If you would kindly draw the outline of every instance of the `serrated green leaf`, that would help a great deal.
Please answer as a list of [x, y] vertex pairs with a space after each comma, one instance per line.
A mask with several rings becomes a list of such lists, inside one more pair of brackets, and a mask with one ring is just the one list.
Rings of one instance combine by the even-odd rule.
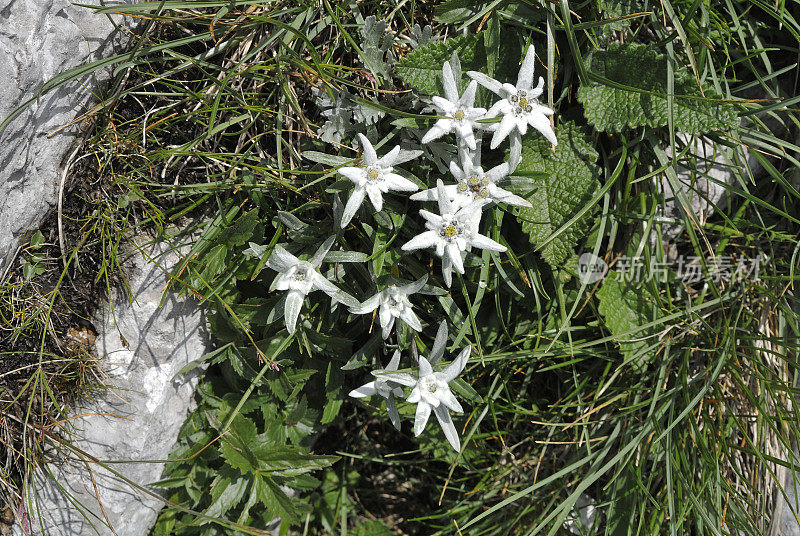
[[647, 337], [653, 336], [654, 328], [642, 329], [642, 327], [652, 321], [653, 303], [647, 299], [647, 293], [642, 284], [622, 278], [618, 272], [609, 271], [597, 293], [599, 304], [599, 312], [603, 317], [605, 324], [614, 338], [620, 345], [621, 350], [625, 357], [638, 371], [643, 369], [650, 360], [650, 356], [646, 354], [646, 349], [652, 344], [652, 340]]
[[239, 246], [245, 244], [252, 235], [253, 231], [259, 220], [258, 213], [258, 209], [252, 209], [241, 216], [231, 225], [223, 230], [219, 235], [218, 240], [230, 246]]
[[444, 62], [449, 60], [453, 52], [457, 52], [464, 71], [470, 69], [479, 70], [481, 65], [486, 65], [486, 57], [482, 41], [477, 35], [466, 35], [431, 43], [412, 52], [404, 57], [397, 63], [396, 70], [405, 83], [429, 94], [437, 94], [441, 86], [442, 68]]
[[239, 470], [243, 476], [258, 470], [258, 461], [252, 450], [253, 443], [257, 441], [257, 432], [256, 427], [253, 421], [238, 414], [232, 421], [228, 430], [223, 436], [220, 447], [220, 452], [227, 463], [232, 467]]
[[216, 245], [215, 245], [203, 259], [201, 275], [202, 280], [207, 283], [210, 282], [225, 270], [226, 264], [227, 248], [225, 244], [221, 243]]
[[251, 473], [256, 470], [256, 461], [251, 452], [239, 444], [229, 441], [223, 441], [220, 446], [220, 453], [228, 465], [240, 471], [243, 476]]
[[265, 506], [271, 517], [279, 517], [283, 520], [289, 523], [297, 523], [299, 520], [297, 511], [291, 500], [280, 488], [274, 481], [268, 478], [259, 476], [255, 480], [253, 492], [261, 503]]
[[211, 493], [212, 503], [206, 511], [206, 515], [213, 518], [223, 517], [229, 511], [241, 502], [248, 487], [249, 483], [247, 479], [233, 475], [220, 475], [215, 481], [211, 489]]
[[522, 228], [529, 236], [532, 243], [539, 245], [549, 240], [540, 252], [543, 257], [552, 267], [557, 267], [566, 259], [585, 232], [591, 214], [591, 210], [552, 240], [552, 235], [590, 201], [599, 184], [597, 178], [600, 172], [595, 163], [598, 155], [584, 131], [572, 123], [564, 123], [556, 129], [558, 144], [554, 153], [549, 142], [541, 136], [529, 136], [523, 139], [522, 160], [515, 174], [544, 174], [543, 178], [534, 180], [536, 190], [526, 198], [534, 206], [518, 210], [517, 217], [522, 224]]
[[[431, 43], [415, 50], [401, 59], [396, 66], [397, 73], [407, 84], [429, 94], [442, 94], [442, 68], [445, 61], [449, 61], [454, 52], [458, 55], [462, 73], [471, 70], [486, 72], [488, 59], [485, 46], [484, 33], [461, 36]], [[501, 74], [501, 80], [508, 73], [517, 73], [521, 50], [513, 32], [501, 32], [499, 36], [499, 50], [493, 53], [496, 71]], [[457, 82], [462, 92], [468, 81], [465, 76]], [[480, 105], [481, 101], [480, 95], [476, 105]], [[516, 81], [504, 79], [500, 81]], [[494, 43], [490, 37], [489, 42]]]
[[[594, 52], [590, 60], [591, 71], [607, 81], [603, 83], [593, 82], [578, 89], [577, 97], [584, 107], [587, 119], [597, 130], [619, 132], [624, 129], [643, 126], [660, 127], [668, 125], [669, 115], [667, 99], [667, 59], [665, 55], [658, 54], [648, 46], [632, 44], [624, 47], [613, 45], [607, 50]], [[705, 97], [700, 93], [695, 80], [687, 70], [677, 70], [675, 74], [674, 123], [676, 129], [690, 133], [720, 129], [735, 129], [738, 125], [737, 111], [732, 104], [720, 102], [719, 97], [706, 90]]]

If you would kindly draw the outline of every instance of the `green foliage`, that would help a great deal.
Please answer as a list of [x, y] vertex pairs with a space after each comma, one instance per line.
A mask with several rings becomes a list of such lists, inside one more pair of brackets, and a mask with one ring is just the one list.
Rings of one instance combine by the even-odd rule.
[[517, 216], [523, 230], [529, 235], [531, 242], [540, 247], [543, 258], [553, 267], [557, 267], [565, 261], [586, 232], [591, 213], [587, 212], [554, 238], [554, 233], [571, 220], [592, 198], [598, 187], [599, 168], [595, 165], [598, 155], [586, 134], [585, 130], [570, 122], [559, 125], [556, 131], [558, 142], [554, 152], [548, 141], [540, 137], [528, 137], [523, 140], [522, 160], [516, 171], [517, 175], [535, 175], [540, 178], [534, 179], [534, 191], [526, 197], [533, 207], [518, 209]]
[[[287, 495], [286, 487], [307, 491], [316, 487], [319, 482], [308, 474], [332, 465], [338, 457], [308, 454], [308, 440], [315, 427], [313, 414], [309, 414], [306, 398], [282, 391], [280, 396], [270, 393], [273, 389], [257, 392], [252, 399], [239, 407], [232, 392], [218, 397], [209, 382], [200, 389], [201, 401], [199, 407], [181, 430], [174, 456], [180, 461], [168, 463], [166, 477], [159, 485], [170, 490], [174, 501], [189, 497], [204, 517], [177, 511], [161, 517], [156, 529], [166, 534], [171, 530], [179, 530], [182, 534], [205, 533], [204, 526], [211, 522], [223, 527], [228, 526], [228, 519], [255, 528], [264, 528], [271, 519], [279, 517], [288, 525], [301, 522], [301, 514], [308, 511], [307, 504]], [[294, 374], [295, 380], [309, 379], [311, 374]]]
[[640, 282], [634, 281], [634, 272], [641, 273], [636, 267], [629, 267], [630, 271], [627, 278], [611, 270], [605, 277], [597, 294], [599, 305], [598, 309], [613, 337], [619, 344], [623, 354], [628, 362], [640, 373], [652, 359], [654, 352], [653, 348], [658, 342], [654, 337], [656, 331], [652, 328], [643, 328], [655, 319], [653, 313], [655, 308], [652, 299], [648, 299], [648, 289]]
[[465, 35], [442, 41], [437, 41], [417, 49], [403, 57], [396, 66], [397, 73], [403, 80], [408, 85], [429, 94], [438, 94], [442, 84], [442, 66], [445, 61], [449, 61], [453, 53], [457, 53], [463, 70], [478, 69], [486, 62], [486, 53], [481, 39], [475, 35]]
[[[792, 293], [799, 221], [787, 175], [798, 164], [789, 145], [760, 124], [737, 131], [734, 107], [715, 100], [720, 93], [738, 100], [754, 89], [776, 98], [747, 105], [792, 125], [796, 88], [786, 89], [799, 49], [791, 11], [733, 0], [724, 4], [666, 2], [656, 12], [615, 24], [600, 19], [640, 9], [628, 2], [543, 3], [447, 1], [430, 9], [425, 2], [264, 2], [245, 12], [222, 0], [197, 4], [171, 1], [106, 9], [160, 10], [159, 18], [180, 17], [181, 42], [168, 41], [173, 21], [148, 34], [148, 46], [124, 65], [133, 85], [119, 85], [120, 105], [106, 112], [113, 121], [92, 147], [116, 179], [135, 185], [123, 203], [132, 211], [169, 199], [159, 222], [198, 216], [198, 237], [172, 283], [203, 302], [217, 348], [186, 369], [205, 366], [198, 399], [160, 484], [177, 507], [164, 509], [154, 533], [160, 536], [236, 534], [265, 529], [276, 516], [310, 534], [384, 534], [386, 525], [406, 534], [559, 535], [587, 496], [598, 508], [598, 534], [644, 534], [767, 533], [777, 468], [800, 432], [800, 422], [786, 399], [797, 371], [798, 304]], [[444, 290], [436, 257], [401, 252], [400, 245], [424, 229], [416, 211], [434, 207], [387, 194], [382, 213], [365, 206], [344, 230], [335, 221], [352, 187], [335, 170], [361, 157], [351, 146], [357, 132], [368, 135], [382, 156], [395, 145], [424, 151], [426, 157], [395, 168], [422, 186], [451, 182], [447, 167], [456, 154], [452, 137], [420, 144], [431, 117], [420, 117], [427, 101], [397, 82], [424, 93], [441, 94], [441, 64], [457, 51], [463, 68], [491, 73], [501, 82], [515, 82], [522, 47], [537, 46], [536, 75], [547, 79], [541, 102], [553, 108], [559, 144], [555, 150], [532, 129], [523, 139], [522, 164], [502, 186], [529, 198], [534, 208], [492, 207], [479, 230], [509, 248], [503, 253], [474, 252], [465, 259], [466, 271]], [[432, 328], [444, 317], [451, 333], [445, 355], [469, 345], [474, 352], [465, 376], [451, 386], [466, 411], [453, 417], [464, 449], [454, 453], [432, 421], [418, 438], [409, 429], [416, 408], [397, 396], [402, 430], [387, 424], [385, 402], [377, 396], [356, 401], [346, 396], [400, 348], [404, 367], [414, 370], [413, 352], [429, 355]], [[419, 335], [399, 325], [385, 344], [376, 317], [354, 315], [319, 291], [308, 295], [292, 337], [283, 326], [283, 295], [269, 290], [276, 273], [264, 265], [278, 243], [305, 260], [333, 233], [337, 244], [322, 263], [322, 274], [362, 301], [393, 276], [411, 280], [427, 275], [429, 293], [413, 300], [424, 327]], [[730, 145], [738, 161], [713, 163], [734, 173], [724, 204], [671, 235], [658, 230], [677, 224], [666, 215], [661, 176], [709, 157], [678, 143], [675, 158], [660, 150], [679, 131], [730, 130], [713, 141]], [[585, 285], [569, 275], [580, 247], [594, 249], [613, 266], [623, 254], [653, 259], [765, 255], [770, 277], [760, 281], [683, 281], [673, 272], [638, 282], [621, 281], [613, 271], [602, 283]], [[745, 144], [784, 158], [769, 169], [771, 181], [752, 176], [735, 150]], [[665, 114], [670, 72], [663, 51], [673, 59], [675, 93], [673, 131]], [[487, 169], [505, 160], [504, 148], [489, 151], [485, 134], [482, 159]], [[141, 150], [135, 158], [117, 158], [114, 147]], [[496, 97], [479, 88], [478, 103], [491, 105]], [[432, 24], [430, 31], [411, 27], [413, 21]]]
[[[442, 86], [442, 66], [445, 61], [449, 61], [454, 53], [458, 55], [462, 73], [470, 70], [487, 72], [487, 65], [492, 64], [499, 77], [504, 78], [509, 73], [517, 73], [520, 54], [520, 46], [513, 33], [499, 33], [494, 40], [488, 40], [496, 46], [487, 48], [488, 32], [479, 34], [467, 35], [452, 38], [442, 41], [435, 41], [417, 49], [400, 59], [396, 66], [397, 73], [406, 84], [425, 93], [443, 95]], [[461, 81], [461, 89], [465, 88], [466, 82]]]
[[26, 248], [22, 269], [23, 276], [26, 281], [30, 281], [37, 276], [46, 272], [45, 261], [45, 257], [39, 252], [44, 242], [44, 237], [41, 231], [36, 231], [31, 238], [29, 247]]
[[[644, 11], [642, 3], [635, 0], [598, 0], [598, 5], [603, 18], [608, 19], [616, 19]], [[618, 31], [628, 27], [631, 23], [630, 19], [624, 19], [611, 21], [606, 28], [610, 30]]]
[[[593, 72], [602, 77], [603, 81], [582, 85], [578, 90], [578, 99], [584, 107], [587, 120], [598, 130], [615, 132], [643, 126], [662, 127], [668, 124], [670, 115], [667, 86], [668, 77], [667, 56], [656, 52], [650, 45], [632, 44], [627, 46], [611, 45], [607, 50], [594, 52], [591, 56], [590, 65]], [[678, 69], [674, 76], [674, 90], [675, 94], [672, 117], [675, 128], [681, 131], [692, 133], [713, 130], [734, 130], [738, 125], [738, 116], [734, 105], [721, 101], [719, 96], [707, 88], [703, 97], [693, 76], [684, 69]]]
[[354, 536], [394, 536], [395, 533], [388, 527], [380, 521], [365, 521], [356, 526], [350, 534]]

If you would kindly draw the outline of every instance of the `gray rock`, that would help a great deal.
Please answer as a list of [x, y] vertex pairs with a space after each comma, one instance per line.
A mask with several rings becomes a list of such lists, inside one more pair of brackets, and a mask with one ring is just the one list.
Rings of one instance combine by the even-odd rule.
[[[61, 536], [111, 535], [110, 524], [117, 536], [147, 536], [163, 504], [161, 500], [133, 486], [122, 477], [144, 488], [160, 478], [164, 465], [158, 461], [167, 458], [176, 441], [177, 435], [190, 410], [199, 372], [176, 378], [180, 369], [206, 352], [207, 346], [204, 317], [195, 300], [168, 293], [162, 305], [162, 292], [168, 279], [164, 271], [172, 268], [180, 258], [179, 252], [162, 243], [145, 248], [144, 258], [137, 253], [133, 255], [134, 265], [128, 272], [128, 281], [134, 300], [131, 304], [122, 291], [100, 309], [95, 323], [99, 331], [96, 341], [101, 373], [108, 388], [98, 394], [93, 401], [73, 410], [69, 441], [85, 454], [77, 455], [62, 449], [72, 460], [47, 464], [52, 477], [43, 476], [40, 471], [26, 491], [27, 508], [34, 522], [34, 533]], [[100, 459], [118, 475], [98, 464]]]
[[[679, 164], [677, 168], [677, 178], [683, 192], [689, 200], [693, 218], [702, 226], [723, 200], [727, 187], [735, 182], [734, 164], [732, 159], [736, 156], [733, 151], [720, 146], [705, 138], [692, 138], [683, 134], [678, 134], [680, 141], [691, 146], [689, 154], [695, 156], [697, 165], [695, 169]], [[664, 234], [669, 238], [677, 236], [684, 228], [682, 221], [683, 213], [670, 182], [663, 176], [661, 183], [665, 201], [664, 216], [676, 222], [663, 225]], [[755, 158], [747, 158], [747, 165], [759, 166]]]
[[[756, 179], [763, 177], [766, 171], [752, 152], [742, 145], [733, 149], [716, 143], [707, 137], [678, 133], [678, 147], [690, 146], [686, 156], [691, 157], [691, 165], [684, 165], [687, 160], [681, 159], [676, 168], [678, 181], [691, 206], [692, 216], [699, 225], [703, 225], [709, 217], [713, 215], [717, 207], [724, 209], [727, 201], [727, 191], [732, 186], [737, 186], [738, 177], [742, 176], [748, 182], [751, 176]], [[660, 180], [665, 201], [662, 214], [667, 220], [661, 228], [666, 238], [673, 239], [684, 229], [683, 220], [683, 211], [667, 178], [663, 176]], [[786, 131], [785, 125], [775, 118], [762, 114], [761, 118], [770, 131], [780, 135]], [[744, 133], [749, 129], [757, 130], [756, 126], [747, 119], [743, 119], [741, 125]], [[671, 147], [666, 149], [667, 156], [672, 156]]]
[[[16, 251], [20, 240], [28, 230], [37, 228], [42, 217], [57, 201], [60, 171], [64, 159], [81, 130], [82, 124], [71, 124], [86, 108], [97, 85], [96, 75], [87, 75], [46, 94], [36, 103], [27, 108], [0, 132], [0, 276], [4, 273]], [[119, 16], [96, 15], [91, 9], [74, 5], [68, 0], [0, 0], [0, 123], [19, 106], [37, 94], [45, 83], [66, 70], [100, 57], [106, 57], [118, 46], [128, 37], [115, 30], [114, 24], [123, 24], [132, 19]], [[87, 0], [81, 3], [98, 5], [101, 0]], [[97, 76], [106, 76], [109, 71], [102, 71]], [[134, 0], [123, 0], [115, 3], [130, 3]]]

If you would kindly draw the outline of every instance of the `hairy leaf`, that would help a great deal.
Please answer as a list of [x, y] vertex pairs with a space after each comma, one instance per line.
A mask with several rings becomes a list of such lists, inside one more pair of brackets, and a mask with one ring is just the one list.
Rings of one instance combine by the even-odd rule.
[[625, 357], [638, 370], [642, 370], [650, 359], [646, 351], [648, 347], [652, 345], [653, 328], [642, 329], [643, 326], [652, 321], [653, 304], [647, 298], [647, 293], [642, 284], [623, 277], [618, 272], [610, 271], [606, 276], [597, 294], [599, 301], [599, 310], [604, 319], [606, 325], [614, 338], [620, 345], [621, 350]]
[[258, 209], [252, 209], [239, 217], [235, 223], [223, 229], [218, 238], [219, 241], [231, 246], [237, 246], [245, 244], [252, 235], [255, 228], [259, 221]]
[[[668, 125], [669, 115], [667, 96], [667, 57], [644, 45], [630, 45], [623, 47], [614, 44], [608, 50], [595, 52], [590, 59], [591, 70], [608, 81], [602, 83], [594, 82], [580, 87], [577, 94], [578, 100], [583, 104], [588, 121], [598, 130], [615, 132], [642, 126], [659, 127]], [[737, 111], [732, 104], [720, 102], [719, 97], [706, 89], [704, 98], [691, 74], [685, 70], [676, 70], [674, 85], [674, 125], [679, 130], [690, 133], [719, 129], [735, 129], [738, 124]]]
[[[398, 61], [396, 67], [398, 75], [409, 85], [426, 93], [442, 95], [442, 69], [444, 62], [450, 60], [454, 52], [458, 55], [462, 73], [473, 70], [485, 72], [488, 60], [483, 32], [479, 34], [461, 36], [441, 41], [436, 41], [415, 50]], [[502, 74], [513, 73], [513, 80], [500, 76], [502, 82], [516, 82], [520, 53], [519, 42], [510, 35], [501, 31], [497, 65], [497, 72]], [[467, 80], [465, 76], [461, 81], [457, 81], [462, 91], [466, 86]]]
[[519, 210], [517, 216], [531, 241], [538, 246], [548, 241], [541, 251], [543, 258], [553, 267], [559, 266], [569, 255], [586, 230], [590, 211], [557, 236], [551, 239], [551, 235], [572, 218], [585, 204], [589, 202], [599, 186], [598, 180], [599, 168], [595, 165], [598, 155], [582, 129], [571, 123], [565, 123], [556, 128], [558, 144], [554, 153], [549, 142], [542, 137], [534, 134], [523, 138], [522, 161], [514, 174], [541, 177], [534, 180], [535, 190], [527, 196], [533, 207]]
[[437, 94], [441, 91], [442, 67], [445, 61], [448, 61], [454, 52], [458, 54], [463, 70], [476, 68], [481, 64], [485, 65], [486, 57], [482, 41], [475, 35], [468, 35], [449, 39], [445, 41], [436, 41], [415, 50], [401, 59], [396, 65], [398, 75], [409, 85], [430, 94]]

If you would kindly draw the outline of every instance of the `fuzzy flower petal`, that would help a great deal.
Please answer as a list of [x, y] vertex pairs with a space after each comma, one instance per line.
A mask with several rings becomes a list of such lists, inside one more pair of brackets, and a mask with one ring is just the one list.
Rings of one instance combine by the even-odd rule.
[[[537, 85], [533, 87], [535, 61], [536, 63], [534, 47], [530, 46], [527, 51], [518, 73], [516, 86], [506, 83], [501, 83], [479, 72], [469, 71], [468, 76], [500, 97], [500, 101], [494, 103], [487, 113], [487, 117], [503, 117], [499, 126], [495, 127], [490, 147], [493, 149], [514, 132], [521, 136], [526, 134], [529, 126], [533, 127], [548, 139], [553, 145], [557, 145], [557, 139], [547, 116], [553, 113], [550, 109], [539, 104], [538, 99], [543, 94], [544, 80], [540, 77]], [[512, 162], [511, 168], [515, 167], [516, 162]]]

